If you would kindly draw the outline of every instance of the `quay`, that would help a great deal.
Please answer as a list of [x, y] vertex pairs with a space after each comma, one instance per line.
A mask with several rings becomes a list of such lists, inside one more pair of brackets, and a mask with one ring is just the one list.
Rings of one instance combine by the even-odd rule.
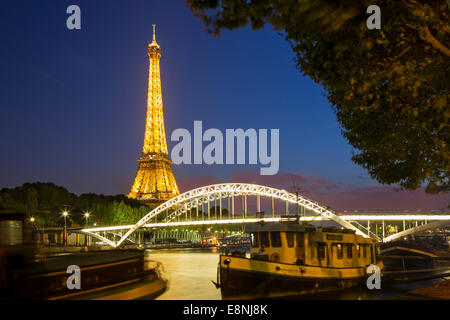
[[390, 298], [388, 300], [450, 300], [450, 279], [449, 279], [430, 286], [413, 290], [408, 291]]

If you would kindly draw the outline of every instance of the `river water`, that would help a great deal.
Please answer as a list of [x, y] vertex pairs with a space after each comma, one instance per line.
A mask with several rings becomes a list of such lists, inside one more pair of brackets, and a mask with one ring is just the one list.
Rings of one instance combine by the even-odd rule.
[[[146, 250], [146, 259], [160, 262], [162, 265], [163, 277], [168, 280], [168, 290], [156, 299], [160, 300], [221, 300], [221, 296], [220, 289], [216, 289], [212, 281], [217, 281], [217, 269], [219, 258], [219, 251], [215, 248], [206, 248], [204, 249], [176, 249], [154, 250]], [[398, 284], [394, 286], [384, 287], [380, 290], [371, 290], [361, 287], [308, 296], [296, 297], [287, 299], [311, 299], [344, 300], [348, 299], [355, 300], [372, 300], [385, 299], [404, 292], [410, 290], [432, 285], [443, 280], [441, 279], [434, 279], [410, 283]]]
[[146, 254], [149, 259], [156, 261], [161, 262], [163, 267], [163, 275], [168, 281], [168, 290], [156, 299], [160, 300], [221, 300], [221, 296], [220, 289], [216, 289], [215, 285], [210, 280], [217, 281], [217, 269], [219, 258], [219, 251], [215, 248], [207, 248], [205, 249], [185, 249], [147, 250]]

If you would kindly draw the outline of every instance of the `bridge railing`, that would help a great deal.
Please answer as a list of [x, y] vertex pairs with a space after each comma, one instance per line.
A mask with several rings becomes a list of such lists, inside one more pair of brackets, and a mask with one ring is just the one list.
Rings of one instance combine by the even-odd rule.
[[350, 223], [357, 228], [362, 232], [364, 232], [368, 237], [376, 239], [379, 241], [381, 241], [381, 238], [374, 233], [369, 230], [365, 227], [356, 221], [352, 220], [348, 220], [349, 224]]

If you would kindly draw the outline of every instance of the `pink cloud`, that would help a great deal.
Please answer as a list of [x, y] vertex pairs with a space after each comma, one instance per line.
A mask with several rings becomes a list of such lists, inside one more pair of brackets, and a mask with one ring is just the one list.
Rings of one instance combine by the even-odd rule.
[[315, 195], [315, 199], [320, 202], [326, 203], [333, 208], [341, 211], [346, 210], [369, 209], [376, 209], [387, 210], [391, 209], [398, 210], [402, 209], [409, 210], [440, 209], [447, 208], [450, 203], [450, 196], [442, 194], [438, 195], [431, 195], [426, 193], [424, 189], [410, 190], [405, 190], [399, 191], [393, 187], [380, 186], [376, 187], [360, 188], [345, 192], [339, 192], [327, 194], [319, 194]]
[[348, 187], [338, 184], [333, 183], [327, 179], [320, 177], [316, 177], [302, 174], [286, 173], [282, 173], [272, 176], [262, 176], [256, 173], [245, 171], [237, 171], [232, 175], [231, 180], [234, 182], [245, 182], [259, 184], [287, 190], [292, 192], [295, 191], [294, 185], [305, 192], [305, 195], [315, 192], [319, 192], [323, 193], [331, 191], [342, 190], [347, 190]]
[[177, 184], [181, 193], [184, 192], [200, 187], [215, 184], [216, 184], [223, 182], [218, 179], [218, 178], [211, 176], [201, 176], [199, 177], [183, 178], [177, 179]]

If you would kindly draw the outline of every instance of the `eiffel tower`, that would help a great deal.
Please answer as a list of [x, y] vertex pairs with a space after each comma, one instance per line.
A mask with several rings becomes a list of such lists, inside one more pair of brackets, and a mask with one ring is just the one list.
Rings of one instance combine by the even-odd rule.
[[162, 95], [161, 90], [160, 67], [161, 50], [156, 41], [155, 30], [155, 25], [153, 25], [153, 41], [148, 45], [149, 67], [149, 76], [147, 105], [146, 124], [142, 156], [138, 159], [139, 165], [134, 182], [128, 197], [134, 199], [141, 201], [145, 204], [160, 204], [178, 195], [179, 192], [171, 167], [172, 162], [169, 158], [164, 125]]

